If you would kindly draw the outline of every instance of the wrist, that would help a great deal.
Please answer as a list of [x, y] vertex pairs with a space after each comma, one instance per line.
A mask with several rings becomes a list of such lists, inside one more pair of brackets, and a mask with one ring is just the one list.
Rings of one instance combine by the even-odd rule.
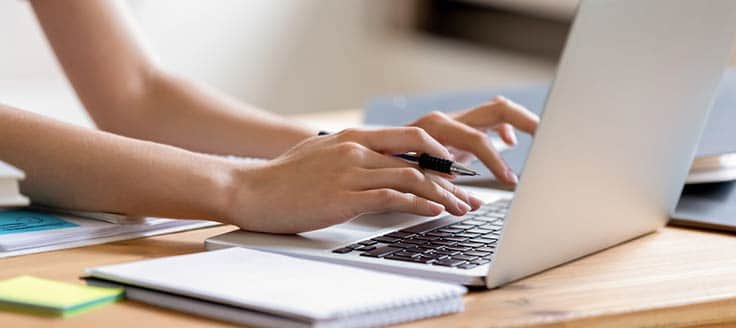
[[228, 224], [242, 225], [243, 217], [244, 213], [239, 209], [248, 208], [252, 208], [257, 205], [254, 198], [258, 194], [253, 190], [257, 184], [255, 180], [259, 166], [260, 168], [261, 164], [247, 164], [239, 163], [228, 160], [225, 162], [224, 176], [217, 192], [217, 196], [214, 202], [216, 204], [213, 213], [218, 221]]

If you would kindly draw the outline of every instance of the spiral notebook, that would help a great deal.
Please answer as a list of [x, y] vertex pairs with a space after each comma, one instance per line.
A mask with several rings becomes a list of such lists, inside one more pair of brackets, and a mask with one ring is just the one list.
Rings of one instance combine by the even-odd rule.
[[467, 291], [464, 287], [351, 267], [307, 260], [242, 248], [231, 248], [222, 250], [86, 269], [86, 278], [90, 284], [109, 287], [118, 286], [126, 287], [126, 298], [171, 309], [225, 321], [262, 327], [376, 327], [461, 311], [463, 307], [461, 296]]

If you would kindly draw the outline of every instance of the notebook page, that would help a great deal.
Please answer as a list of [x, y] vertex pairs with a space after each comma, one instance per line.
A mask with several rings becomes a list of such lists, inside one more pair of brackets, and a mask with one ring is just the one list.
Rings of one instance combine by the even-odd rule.
[[324, 320], [350, 316], [358, 313], [378, 311], [394, 307], [460, 296], [466, 292], [464, 287], [338, 265], [306, 260], [241, 248], [231, 248], [222, 250], [94, 268], [86, 270], [91, 276], [138, 286], [281, 315], [313, 320]]

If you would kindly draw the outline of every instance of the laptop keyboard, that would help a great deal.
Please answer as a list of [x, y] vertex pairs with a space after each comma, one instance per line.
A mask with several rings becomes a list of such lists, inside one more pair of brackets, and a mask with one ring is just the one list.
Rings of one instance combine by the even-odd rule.
[[490, 263], [503, 227], [503, 222], [510, 204], [510, 199], [504, 199], [484, 205], [480, 208], [461, 217], [448, 216], [423, 223], [333, 250], [332, 253], [345, 254], [358, 253], [363, 256], [431, 265], [468, 269]]

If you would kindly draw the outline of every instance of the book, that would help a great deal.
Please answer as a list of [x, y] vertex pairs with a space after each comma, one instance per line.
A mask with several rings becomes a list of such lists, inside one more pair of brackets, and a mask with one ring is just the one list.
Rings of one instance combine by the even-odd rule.
[[727, 153], [723, 154], [698, 156], [693, 162], [688, 176], [686, 180], [687, 184], [699, 184], [724, 182], [736, 180], [736, 153]]
[[19, 188], [19, 181], [25, 178], [24, 172], [0, 160], [0, 207], [11, 207], [24, 206], [29, 204], [29, 199], [22, 195]]
[[19, 312], [48, 316], [56, 316], [69, 317], [115, 301], [122, 297], [124, 291], [120, 288], [106, 288], [72, 284], [43, 279], [31, 276], [18, 276], [0, 282], [0, 310]]
[[219, 250], [87, 269], [85, 275], [90, 284], [126, 287], [126, 298], [150, 304], [225, 321], [241, 324], [271, 327], [364, 327], [381, 326], [461, 311], [464, 307], [461, 298], [467, 290], [460, 286], [340, 265], [295, 258], [283, 255], [235, 247]]
[[159, 218], [146, 218], [137, 224], [117, 224], [95, 219], [70, 215], [61, 215], [51, 212], [23, 209], [0, 210], [0, 258], [61, 249], [91, 245], [121, 240], [137, 238], [220, 225], [216, 222], [199, 220], [182, 220]]

